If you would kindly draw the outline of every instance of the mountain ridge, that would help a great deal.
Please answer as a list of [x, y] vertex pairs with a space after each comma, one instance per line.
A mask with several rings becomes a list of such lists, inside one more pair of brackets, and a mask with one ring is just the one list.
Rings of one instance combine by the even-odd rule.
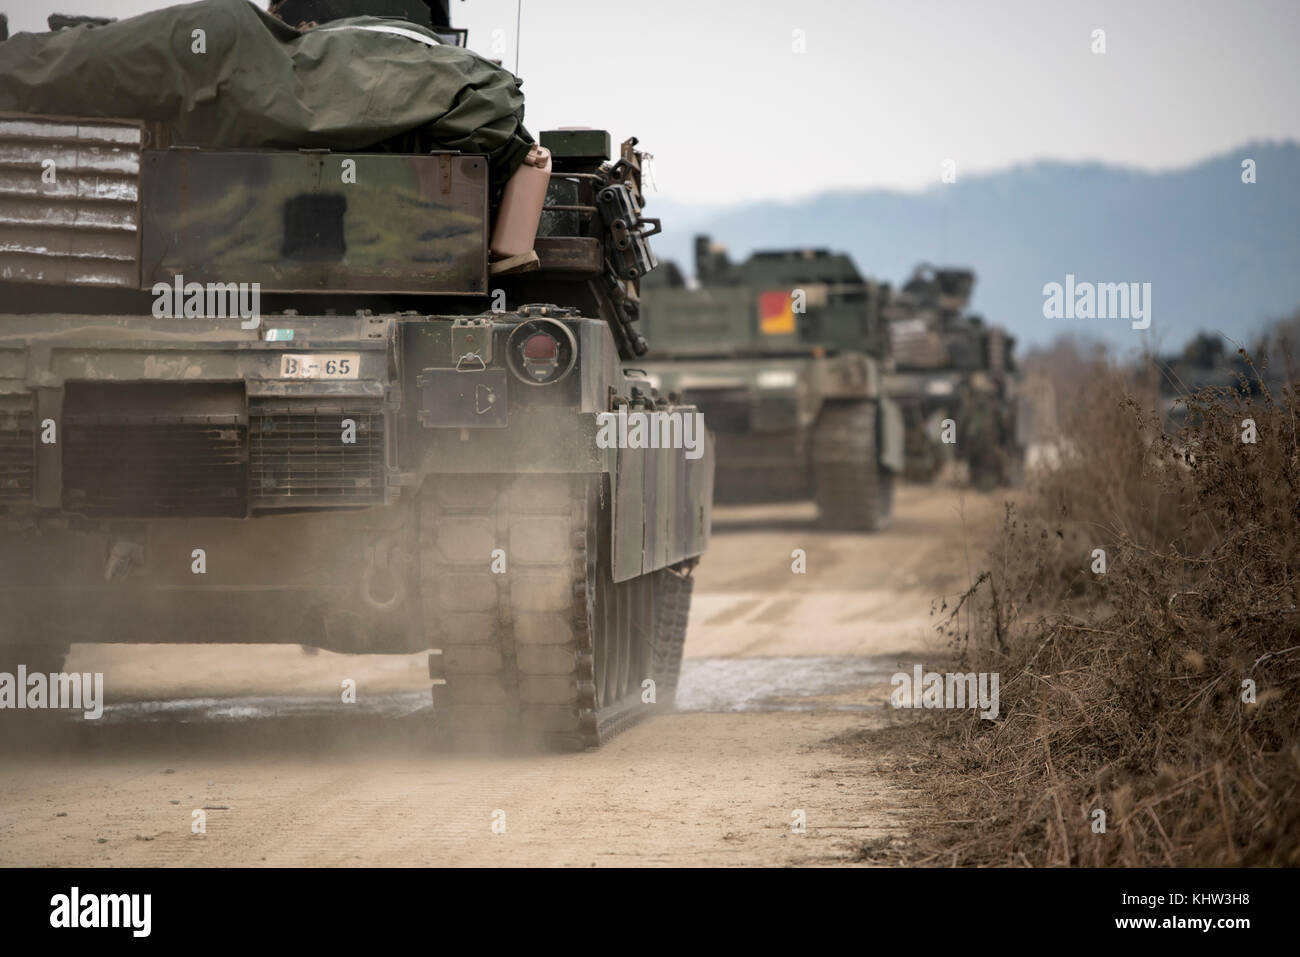
[[[918, 262], [973, 267], [978, 275], [971, 309], [1008, 328], [1024, 346], [1045, 345], [1063, 334], [1099, 339], [1116, 348], [1176, 348], [1199, 330], [1219, 331], [1244, 343], [1268, 321], [1293, 313], [1300, 304], [1300, 141], [1258, 140], [1186, 167], [1156, 172], [1098, 162], [1035, 161], [910, 193], [885, 189], [835, 190], [792, 203], [770, 201], [717, 209], [696, 209], [652, 196], [650, 213], [664, 218], [664, 234], [654, 240], [655, 254], [693, 272], [692, 235], [703, 231], [727, 246], [735, 260], [761, 248], [816, 247], [851, 253], [863, 274], [900, 285]], [[1151, 327], [1142, 332], [1123, 319], [1046, 319], [1043, 312], [1046, 284], [1065, 282], [1068, 274], [1083, 282], [1152, 283]], [[1255, 160], [1256, 183], [1243, 184], [1241, 163], [1246, 157]]]

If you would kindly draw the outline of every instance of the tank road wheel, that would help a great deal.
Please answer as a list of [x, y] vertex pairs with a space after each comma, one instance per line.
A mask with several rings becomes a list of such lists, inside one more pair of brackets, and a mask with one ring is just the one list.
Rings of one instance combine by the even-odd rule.
[[811, 450], [814, 494], [818, 510], [818, 523], [828, 529], [876, 531], [888, 526], [892, 511], [893, 475], [880, 465], [877, 441], [877, 407], [873, 401], [827, 403], [813, 431]]
[[624, 582], [613, 582], [609, 552], [609, 499], [599, 475], [440, 475], [427, 481], [420, 495], [421, 595], [428, 646], [440, 649], [444, 684], [434, 686], [435, 717], [455, 747], [489, 751], [520, 743], [560, 750], [597, 746], [653, 709], [642, 701], [642, 681], [654, 677], [660, 703], [675, 690], [689, 591], [680, 572], [667, 569]]

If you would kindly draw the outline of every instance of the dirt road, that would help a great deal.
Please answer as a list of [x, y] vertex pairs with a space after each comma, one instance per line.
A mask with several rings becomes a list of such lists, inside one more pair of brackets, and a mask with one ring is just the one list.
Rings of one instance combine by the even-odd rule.
[[[638, 725], [598, 752], [489, 759], [434, 753], [424, 741], [427, 684], [423, 657], [350, 657], [285, 648], [75, 645], [68, 670], [104, 672], [109, 706], [100, 722], [70, 720], [32, 735], [11, 732], [0, 745], [0, 865], [760, 865], [848, 863], [863, 841], [902, 831], [922, 801], [875, 772], [869, 758], [850, 756], [827, 742], [839, 733], [886, 720], [888, 680], [899, 660], [923, 654], [931, 641], [931, 599], [963, 590], [969, 575], [964, 540], [998, 519], [1001, 499], [948, 488], [900, 488], [892, 528], [874, 537], [815, 531], [810, 505], [718, 509], [713, 545], [699, 570], [678, 711]], [[343, 680], [356, 681], [357, 704], [341, 704]]]

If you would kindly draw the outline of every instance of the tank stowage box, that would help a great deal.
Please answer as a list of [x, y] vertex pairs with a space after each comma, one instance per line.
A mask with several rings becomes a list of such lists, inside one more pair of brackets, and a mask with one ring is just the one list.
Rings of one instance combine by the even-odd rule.
[[[56, 670], [70, 642], [291, 642], [356, 653], [430, 652], [435, 730], [469, 746], [519, 737], [560, 748], [592, 745], [674, 697], [694, 567], [708, 542], [714, 454], [695, 407], [667, 398], [623, 365], [645, 349], [637, 324], [639, 280], [652, 265], [635, 139], [614, 158], [555, 152], [534, 249], [503, 261], [488, 254], [498, 195], [531, 147], [515, 77], [464, 49], [438, 42], [428, 25], [363, 18], [331, 22], [328, 35], [288, 29], [241, 0], [209, 0], [110, 24], [14, 38], [0, 45], [0, 66], [16, 77], [38, 59], [45, 70], [94, 30], [93, 70], [114, 71], [113, 51], [162, 49], [190, 17], [227, 16], [268, 77], [296, 62], [294, 45], [310, 39], [315, 55], [378, 78], [374, 93], [428, 80], [429, 58], [450, 59], [500, 111], [483, 150], [454, 145], [441, 117], [410, 131], [419, 148], [402, 151], [406, 132], [358, 146], [359, 130], [340, 126], [337, 147], [239, 143], [247, 127], [214, 126], [207, 142], [193, 114], [89, 119], [24, 109], [0, 83], [0, 331], [0, 592], [0, 669]], [[622, 442], [610, 424], [641, 416], [684, 442]], [[236, 84], [222, 83], [215, 111], [237, 115], [252, 108]], [[143, 109], [149, 90], [122, 94]], [[60, 90], [39, 89], [40, 103], [57, 101]]]

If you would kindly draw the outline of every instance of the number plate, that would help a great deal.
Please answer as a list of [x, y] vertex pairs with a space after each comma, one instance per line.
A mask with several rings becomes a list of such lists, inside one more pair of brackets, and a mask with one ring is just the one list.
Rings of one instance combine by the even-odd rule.
[[354, 353], [343, 353], [341, 354], [282, 354], [281, 359], [280, 379], [359, 379], [360, 354]]

